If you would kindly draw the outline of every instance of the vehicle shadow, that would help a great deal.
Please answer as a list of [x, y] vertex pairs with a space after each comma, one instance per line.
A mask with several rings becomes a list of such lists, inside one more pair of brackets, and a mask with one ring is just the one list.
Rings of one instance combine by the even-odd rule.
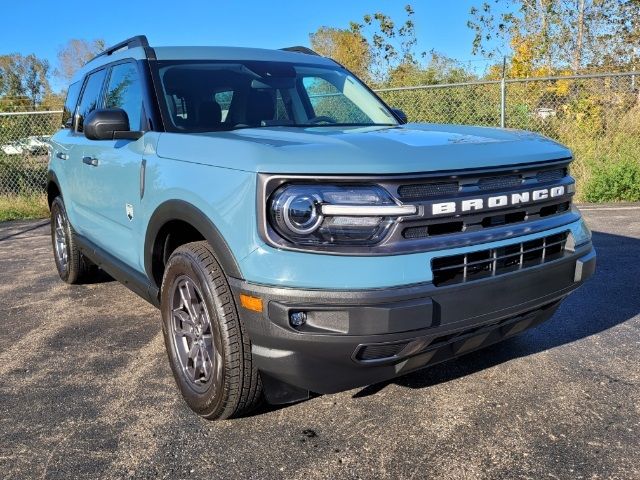
[[[49, 220], [43, 220], [36, 223], [32, 221], [10, 221], [0, 225], [2, 228], [0, 231], [0, 242], [21, 238], [27, 239], [31, 236], [45, 234], [50, 236]], [[115, 281], [108, 273], [94, 265], [89, 265], [90, 273], [82, 284], [88, 285]], [[48, 282], [48, 279], [43, 279], [44, 282]], [[53, 256], [51, 260], [53, 263]], [[41, 232], [36, 231], [41, 230]]]
[[49, 224], [49, 220], [45, 220], [34, 224], [31, 222], [14, 222], [17, 224], [17, 228], [14, 232], [11, 229], [13, 222], [7, 222], [2, 226], [9, 229], [10, 233], [4, 235], [0, 232], [0, 242], [8, 240], [44, 227]]
[[640, 313], [640, 289], [638, 281], [640, 277], [640, 263], [637, 256], [640, 251], [640, 239], [599, 232], [593, 232], [593, 241], [598, 253], [596, 273], [587, 283], [567, 298], [551, 319], [535, 328], [503, 342], [452, 360], [385, 382], [368, 386], [358, 391], [353, 397], [358, 398], [373, 395], [391, 383], [410, 388], [424, 388], [453, 380], [495, 366], [513, 359], [533, 354], [566, 344], [597, 334], [629, 320]]

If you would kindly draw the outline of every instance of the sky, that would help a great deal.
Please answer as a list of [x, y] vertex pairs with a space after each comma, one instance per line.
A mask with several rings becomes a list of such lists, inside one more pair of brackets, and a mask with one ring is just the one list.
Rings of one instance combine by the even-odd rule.
[[86, 1], [66, 0], [60, 2], [49, 0], [4, 0], [2, 5], [3, 27], [0, 31], [0, 54], [12, 53], [33, 54], [46, 59], [55, 67], [57, 50], [70, 38], [92, 39], [104, 38], [109, 46], [134, 35], [145, 34], [152, 45], [219, 45], [276, 48], [295, 45], [309, 45], [309, 34], [321, 26], [348, 27], [350, 20], [361, 21], [364, 14], [380, 11], [389, 15], [398, 23], [405, 19], [404, 4], [411, 3], [414, 8], [416, 28], [420, 51], [436, 50], [454, 58], [467, 61], [475, 59], [474, 65], [485, 65], [471, 54], [473, 34], [466, 25], [471, 6], [481, 4], [483, 0], [401, 0], [324, 0], [317, 2], [298, 0], [247, 0], [243, 1], [205, 0], [155, 0], [151, 2], [113, 0], [95, 3]]

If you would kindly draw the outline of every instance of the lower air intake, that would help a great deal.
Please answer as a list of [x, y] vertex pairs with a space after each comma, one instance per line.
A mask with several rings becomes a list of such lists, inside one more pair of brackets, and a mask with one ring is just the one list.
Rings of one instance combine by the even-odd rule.
[[553, 235], [497, 248], [478, 251], [466, 254], [437, 258], [432, 260], [433, 281], [435, 286], [440, 286], [464, 283], [488, 277], [496, 276], [549, 262], [563, 257], [568, 236], [568, 231]]
[[379, 360], [396, 356], [408, 343], [397, 343], [393, 344], [387, 344], [362, 346], [356, 355], [357, 360], [367, 361], [368, 360]]

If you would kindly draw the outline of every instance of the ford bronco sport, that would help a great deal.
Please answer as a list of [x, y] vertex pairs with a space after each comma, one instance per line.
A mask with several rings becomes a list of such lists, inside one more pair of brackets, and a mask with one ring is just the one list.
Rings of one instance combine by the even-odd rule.
[[150, 47], [144, 35], [119, 43], [91, 60], [69, 85], [62, 127], [52, 138], [48, 188], [55, 262], [60, 277], [69, 284], [84, 282], [100, 268], [159, 308], [170, 365], [183, 398], [194, 411], [207, 418], [226, 418], [249, 411], [264, 396], [271, 403], [296, 402], [314, 393], [331, 393], [387, 380], [497, 342], [549, 319], [563, 299], [593, 274], [596, 262], [590, 232], [572, 202], [576, 182], [569, 174], [570, 150], [534, 133], [467, 126], [407, 124], [403, 113], [388, 106], [344, 67], [301, 46], [280, 50], [207, 47]]

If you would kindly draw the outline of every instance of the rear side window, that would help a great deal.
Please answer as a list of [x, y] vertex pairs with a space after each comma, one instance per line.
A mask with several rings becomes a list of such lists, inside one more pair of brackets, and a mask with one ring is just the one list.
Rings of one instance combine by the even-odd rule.
[[107, 70], [103, 69], [96, 72], [88, 76], [87, 79], [78, 110], [79, 117], [77, 124], [77, 132], [83, 132], [83, 122], [87, 115], [99, 107], [100, 101], [100, 97], [105, 76]]
[[64, 128], [71, 128], [73, 124], [73, 117], [78, 101], [79, 94], [82, 84], [81, 82], [77, 82], [69, 86], [66, 99], [64, 106], [62, 120], [62, 124]]
[[139, 75], [135, 64], [131, 63], [125, 63], [116, 65], [112, 69], [108, 84], [105, 100], [105, 108], [121, 108], [127, 113], [131, 130], [141, 130], [142, 90]]

